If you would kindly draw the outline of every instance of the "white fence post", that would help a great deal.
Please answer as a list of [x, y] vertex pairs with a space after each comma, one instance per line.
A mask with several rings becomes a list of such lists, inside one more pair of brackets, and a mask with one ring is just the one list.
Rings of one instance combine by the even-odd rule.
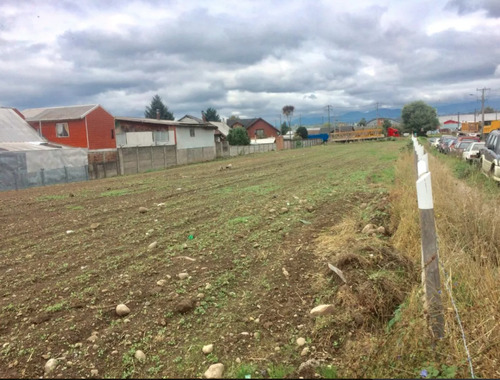
[[423, 148], [414, 138], [415, 148], [415, 152], [418, 158], [417, 167], [417, 179], [416, 184], [418, 205], [420, 213], [421, 241], [422, 263], [422, 279], [425, 293], [429, 324], [435, 338], [444, 338], [444, 321], [443, 306], [441, 300], [441, 289], [439, 269], [439, 262], [433, 202], [431, 180], [431, 174], [428, 169], [428, 157]]

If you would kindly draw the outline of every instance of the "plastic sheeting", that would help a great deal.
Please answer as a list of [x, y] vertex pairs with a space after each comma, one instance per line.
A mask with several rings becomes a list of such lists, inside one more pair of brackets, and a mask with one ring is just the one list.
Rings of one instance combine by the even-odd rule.
[[62, 148], [58, 149], [50, 148], [41, 150], [5, 151], [0, 152], [0, 190], [2, 191], [54, 184], [80, 181], [88, 180], [88, 155], [86, 149], [72, 148], [68, 149]]

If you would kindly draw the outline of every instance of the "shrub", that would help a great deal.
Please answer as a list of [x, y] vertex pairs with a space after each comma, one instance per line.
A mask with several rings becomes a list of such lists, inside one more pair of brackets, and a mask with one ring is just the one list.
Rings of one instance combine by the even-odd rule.
[[237, 127], [230, 130], [227, 139], [230, 145], [249, 145], [250, 143], [250, 139], [247, 132], [245, 128], [239, 127]]
[[301, 127], [298, 127], [295, 133], [301, 137], [303, 139], [307, 139], [308, 135], [308, 131], [307, 130], [304, 126], [299, 126]]

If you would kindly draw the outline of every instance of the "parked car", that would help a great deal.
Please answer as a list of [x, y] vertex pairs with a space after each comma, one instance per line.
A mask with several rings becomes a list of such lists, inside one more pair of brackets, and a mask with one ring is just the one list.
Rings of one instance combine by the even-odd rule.
[[480, 150], [480, 162], [482, 171], [487, 175], [492, 177], [496, 181], [500, 182], [500, 130], [493, 130], [489, 135], [485, 143], [485, 147]]
[[453, 136], [442, 136], [439, 140], [438, 146], [437, 147], [439, 152], [444, 153], [446, 143], [447, 144], [452, 138], [453, 140]]
[[452, 152], [455, 155], [459, 157], [461, 157], [463, 152], [474, 142], [470, 140], [464, 140], [462, 141], [457, 141]]
[[429, 144], [433, 147], [437, 147], [437, 146], [439, 142], [439, 138], [435, 137], [431, 137], [433, 138], [428, 138], [428, 140]]
[[443, 146], [443, 148], [442, 152], [445, 154], [449, 154], [451, 150], [453, 145], [457, 142], [457, 140], [456, 138], [452, 138], [446, 140]]
[[480, 149], [484, 147], [486, 143], [482, 142], [474, 142], [469, 145], [469, 147], [464, 150], [462, 154], [462, 158], [466, 161], [471, 163], [478, 160], [479, 158], [480, 153]]

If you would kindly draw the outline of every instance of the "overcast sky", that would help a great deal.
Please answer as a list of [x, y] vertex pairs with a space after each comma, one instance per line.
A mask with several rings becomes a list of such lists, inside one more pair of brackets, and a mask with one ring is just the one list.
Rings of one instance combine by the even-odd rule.
[[187, 114], [197, 116], [208, 107], [215, 107], [221, 116], [263, 117], [274, 123], [285, 104], [295, 105], [295, 115], [326, 114], [325, 105], [332, 105], [335, 112], [344, 112], [349, 109], [372, 110], [378, 101], [380, 107], [398, 107], [415, 100], [440, 103], [470, 101], [477, 88], [491, 88], [490, 96], [500, 96], [500, 0], [270, 0], [150, 1], [102, 0], [96, 1], [0, 0], [0, 106], [26, 108], [98, 103], [116, 116], [142, 116], [153, 95], [159, 94], [177, 119]]

